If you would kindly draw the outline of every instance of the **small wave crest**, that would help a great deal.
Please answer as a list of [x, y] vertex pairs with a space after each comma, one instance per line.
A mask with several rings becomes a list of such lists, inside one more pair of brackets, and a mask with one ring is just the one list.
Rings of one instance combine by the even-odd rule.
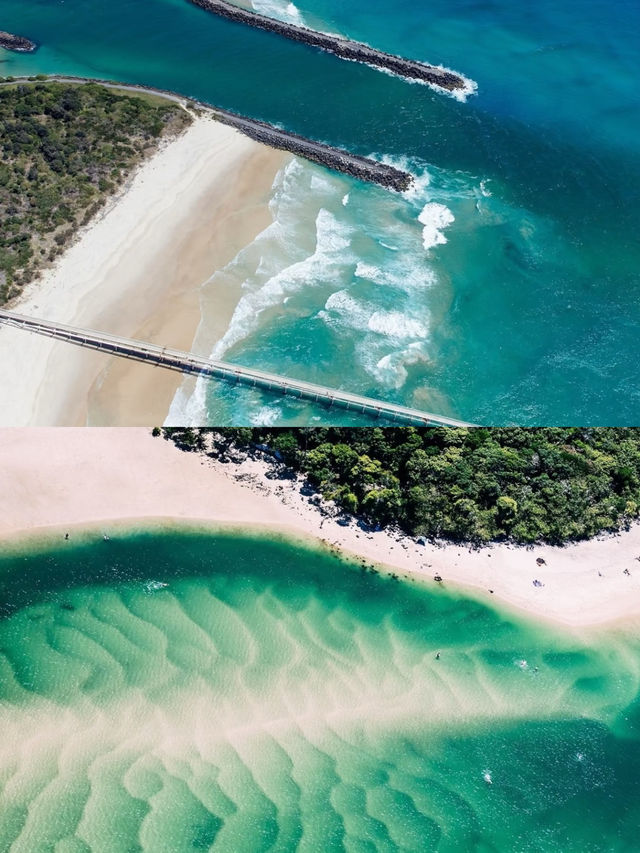
[[408, 366], [428, 362], [428, 357], [423, 349], [429, 333], [427, 321], [412, 315], [410, 308], [404, 312], [397, 310], [379, 310], [374, 304], [357, 300], [343, 289], [334, 293], [328, 298], [324, 310], [320, 314], [327, 324], [343, 334], [358, 332], [356, 347], [359, 362], [370, 375], [387, 388], [400, 389], [408, 378]]
[[[212, 354], [212, 358], [221, 358], [227, 350], [249, 335], [256, 328], [260, 321], [260, 315], [266, 310], [282, 303], [288, 294], [294, 293], [305, 287], [310, 287], [325, 280], [327, 276], [332, 274], [334, 265], [342, 263], [344, 254], [349, 248], [351, 237], [351, 229], [338, 221], [332, 213], [322, 207], [316, 216], [316, 248], [314, 253], [288, 266], [271, 276], [260, 286], [248, 292], [240, 299], [226, 333], [215, 346]], [[267, 239], [268, 228], [264, 235]]]
[[411, 85], [420, 85], [425, 86], [438, 93], [452, 98], [462, 103], [466, 102], [468, 98], [476, 94], [478, 90], [478, 83], [472, 79], [467, 77], [459, 72], [442, 65], [432, 66], [446, 72], [454, 74], [463, 81], [463, 87], [460, 89], [451, 90], [429, 81], [407, 77], [392, 70], [375, 65], [369, 66], [391, 77], [398, 78]]
[[288, 0], [257, 0], [251, 0], [251, 5], [255, 11], [266, 16], [289, 23], [304, 26], [305, 22], [300, 11], [293, 3]]
[[282, 416], [282, 410], [277, 406], [264, 405], [251, 416], [251, 425], [268, 427], [278, 423]]

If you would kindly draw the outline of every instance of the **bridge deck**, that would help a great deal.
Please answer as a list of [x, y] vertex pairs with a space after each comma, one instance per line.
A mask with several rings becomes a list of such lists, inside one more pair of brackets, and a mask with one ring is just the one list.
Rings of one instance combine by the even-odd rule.
[[427, 426], [470, 426], [464, 422], [438, 415], [315, 384], [229, 363], [208, 359], [186, 352], [109, 334], [29, 317], [0, 309], [0, 324], [13, 326], [80, 346], [186, 373], [203, 375], [309, 401], [313, 403], [339, 407], [376, 418], [383, 418], [400, 423]]

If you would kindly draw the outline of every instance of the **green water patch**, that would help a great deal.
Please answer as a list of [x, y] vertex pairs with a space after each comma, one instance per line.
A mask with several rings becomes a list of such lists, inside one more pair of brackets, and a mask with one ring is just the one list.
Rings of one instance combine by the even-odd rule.
[[0, 851], [82, 850], [215, 851], [629, 850], [639, 815], [636, 774], [639, 755], [637, 647], [630, 637], [594, 635], [592, 642], [517, 619], [472, 599], [371, 574], [320, 549], [266, 536], [172, 532], [64, 540], [52, 548], [6, 554], [0, 560]]

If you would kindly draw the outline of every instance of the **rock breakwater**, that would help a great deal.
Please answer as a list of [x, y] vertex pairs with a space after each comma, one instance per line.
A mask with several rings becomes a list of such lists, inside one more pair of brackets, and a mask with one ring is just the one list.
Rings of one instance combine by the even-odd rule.
[[293, 153], [332, 169], [345, 173], [353, 177], [380, 185], [401, 192], [407, 190], [413, 182], [413, 175], [394, 167], [369, 158], [364, 157], [278, 129], [273, 126], [254, 119], [249, 119], [231, 112], [214, 108], [213, 113], [216, 119], [233, 127], [253, 139], [264, 144]]
[[[93, 78], [84, 78], [61, 75], [53, 75], [46, 78], [48, 82], [68, 83], [80, 85], [97, 84], [110, 89], [129, 92], [133, 94], [148, 93], [210, 113], [216, 120], [231, 126], [258, 142], [302, 157], [339, 172], [401, 192], [409, 189], [415, 179], [411, 174], [384, 163], [365, 157], [285, 131], [267, 123], [212, 106], [202, 101], [196, 101], [176, 93], [139, 84], [133, 85]], [[22, 83], [35, 82], [37, 78], [17, 77], [12, 80]]]
[[308, 28], [274, 19], [237, 6], [224, 0], [189, 0], [192, 4], [231, 20], [276, 33], [332, 53], [342, 58], [360, 62], [386, 70], [403, 77], [428, 83], [449, 91], [465, 91], [469, 83], [460, 75], [446, 69], [380, 51], [365, 44], [338, 36], [319, 32]]
[[37, 48], [37, 44], [24, 37], [12, 34], [4, 31], [0, 31], [0, 47], [17, 52], [34, 52]]

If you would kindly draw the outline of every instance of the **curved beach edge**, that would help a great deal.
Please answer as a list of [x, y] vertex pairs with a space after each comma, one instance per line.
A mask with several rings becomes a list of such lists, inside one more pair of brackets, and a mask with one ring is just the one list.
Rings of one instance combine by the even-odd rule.
[[223, 464], [201, 454], [184, 452], [162, 438], [154, 438], [148, 428], [69, 429], [44, 428], [31, 430], [7, 429], [0, 431], [0, 465], [7, 485], [0, 496], [0, 539], [6, 549], [38, 537], [50, 540], [55, 531], [93, 529], [100, 538], [122, 528], [141, 530], [161, 524], [244, 530], [304, 539], [358, 564], [379, 568], [405, 582], [415, 582], [475, 597], [489, 606], [505, 606], [525, 618], [561, 625], [573, 630], [626, 626], [640, 618], [640, 572], [636, 558], [640, 551], [640, 524], [617, 536], [605, 536], [563, 547], [543, 545], [532, 548], [499, 544], [478, 551], [458, 544], [421, 542], [392, 530], [372, 531], [363, 529], [355, 520], [345, 526], [301, 491], [301, 479], [274, 479], [268, 463], [253, 459]]

